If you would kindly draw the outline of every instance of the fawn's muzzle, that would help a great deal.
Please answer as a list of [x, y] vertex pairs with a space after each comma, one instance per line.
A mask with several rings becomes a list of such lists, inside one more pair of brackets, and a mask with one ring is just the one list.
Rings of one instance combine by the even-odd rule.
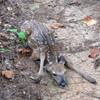
[[65, 79], [64, 75], [53, 75], [54, 80], [56, 81], [59, 86], [64, 87], [68, 84], [67, 83]]

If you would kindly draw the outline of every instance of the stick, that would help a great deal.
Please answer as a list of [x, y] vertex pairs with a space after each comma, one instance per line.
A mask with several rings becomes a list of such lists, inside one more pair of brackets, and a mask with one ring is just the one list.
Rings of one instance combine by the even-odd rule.
[[72, 70], [76, 72], [80, 75], [86, 80], [93, 84], [97, 84], [96, 80], [90, 76], [85, 72], [81, 69], [80, 68], [82, 67], [76, 67], [67, 56], [66, 58], [63, 56], [59, 57], [62, 58], [64, 61], [65, 59], [65, 66]]

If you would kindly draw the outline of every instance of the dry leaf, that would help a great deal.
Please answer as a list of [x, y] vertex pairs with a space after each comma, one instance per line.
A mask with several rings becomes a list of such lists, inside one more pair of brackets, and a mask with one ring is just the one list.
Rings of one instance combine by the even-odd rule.
[[82, 22], [89, 26], [91, 26], [97, 23], [96, 19], [95, 21], [91, 16], [86, 16], [83, 20]]
[[27, 48], [21, 48], [17, 51], [21, 54], [24, 55], [29, 55], [31, 53], [31, 49]]
[[7, 71], [3, 71], [1, 72], [2, 76], [3, 76], [8, 79], [9, 79], [13, 78], [15, 74], [14, 71], [5, 70]]
[[60, 23], [53, 23], [50, 27], [53, 29], [64, 28], [64, 25]]
[[78, 91], [77, 90], [76, 95], [79, 95], [80, 93], [80, 91]]
[[90, 54], [89, 57], [92, 58], [96, 58], [99, 54], [99, 48], [94, 48], [90, 50]]

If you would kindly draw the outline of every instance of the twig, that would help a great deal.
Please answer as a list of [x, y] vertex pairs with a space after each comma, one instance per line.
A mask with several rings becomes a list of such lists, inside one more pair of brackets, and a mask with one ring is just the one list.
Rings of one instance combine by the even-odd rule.
[[91, 93], [87, 92], [81, 92], [82, 94], [95, 98], [100, 99], [100, 96], [97, 96]]

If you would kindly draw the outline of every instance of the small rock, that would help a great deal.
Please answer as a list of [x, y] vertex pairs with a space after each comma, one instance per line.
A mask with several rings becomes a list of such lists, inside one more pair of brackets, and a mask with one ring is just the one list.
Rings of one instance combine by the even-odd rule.
[[11, 7], [7, 7], [7, 10], [10, 11], [13, 9]]

